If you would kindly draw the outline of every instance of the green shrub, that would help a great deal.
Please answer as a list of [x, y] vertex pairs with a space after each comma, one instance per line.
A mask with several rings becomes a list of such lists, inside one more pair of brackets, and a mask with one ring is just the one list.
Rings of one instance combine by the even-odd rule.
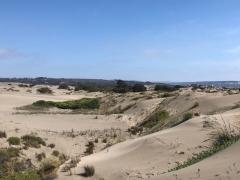
[[53, 143], [52, 143], [48, 145], [48, 147], [55, 148], [55, 144]]
[[59, 89], [68, 89], [69, 87], [69, 85], [65, 84], [60, 84], [58, 88]]
[[198, 107], [199, 106], [199, 102], [197, 101], [195, 102], [194, 103], [194, 104], [192, 108]]
[[156, 85], [154, 88], [155, 91], [162, 91], [171, 92], [175, 91], [179, 89], [177, 86], [171, 86], [163, 84], [161, 85]]
[[42, 179], [53, 179], [57, 177], [57, 170], [60, 164], [59, 163], [58, 159], [54, 157], [49, 157], [51, 158], [47, 158], [41, 162], [39, 168], [38, 173]]
[[94, 175], [95, 173], [95, 168], [92, 166], [84, 166], [85, 173], [87, 177], [90, 177]]
[[183, 117], [183, 121], [189, 120], [189, 119], [193, 118], [193, 113], [192, 112], [188, 112], [184, 114]]
[[7, 138], [6, 132], [2, 131], [0, 131], [0, 138]]
[[35, 136], [31, 135], [25, 135], [20, 138], [23, 140], [25, 146], [28, 147], [40, 148], [41, 147], [40, 145], [46, 146], [46, 144], [44, 140], [40, 137]]
[[43, 152], [44, 153], [36, 154], [35, 158], [36, 157], [39, 162], [43, 160], [42, 159], [46, 158], [46, 154]]
[[168, 111], [164, 110], [159, 110], [157, 111], [156, 111], [154, 115], [150, 117], [150, 119], [146, 122], [145, 122], [144, 126], [148, 128], [151, 128], [160, 123], [163, 125], [164, 125], [165, 121], [165, 119], [169, 118], [170, 115]]
[[38, 180], [39, 178], [36, 172], [34, 171], [26, 173], [24, 173], [18, 172], [14, 173], [11, 175], [4, 177], [0, 178], [0, 180]]
[[147, 89], [144, 85], [140, 84], [135, 84], [134, 86], [133, 84], [132, 90], [133, 88], [133, 92], [143, 92], [147, 90]]
[[52, 94], [53, 92], [50, 88], [46, 87], [40, 87], [42, 88], [38, 88], [37, 91], [38, 92], [42, 94]]
[[20, 142], [20, 138], [16, 137], [9, 137], [7, 141], [8, 141], [10, 145], [19, 145], [21, 141]]
[[60, 153], [58, 152], [60, 151], [54, 150], [52, 154], [54, 156], [58, 157]]
[[107, 143], [107, 138], [105, 138], [101, 141], [104, 143]]

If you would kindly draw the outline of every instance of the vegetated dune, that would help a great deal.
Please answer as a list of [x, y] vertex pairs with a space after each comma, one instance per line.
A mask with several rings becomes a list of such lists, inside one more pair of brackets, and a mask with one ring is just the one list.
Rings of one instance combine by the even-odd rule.
[[[43, 87], [38, 85], [31, 88], [27, 87], [18, 87], [18, 83], [0, 83], [0, 130], [5, 131], [8, 137], [14, 136], [21, 137], [27, 134], [35, 135], [43, 138], [46, 142], [47, 146], [43, 146], [39, 149], [35, 148], [23, 149], [21, 157], [29, 158], [34, 165], [38, 168], [39, 163], [36, 159], [36, 154], [44, 152], [49, 158], [55, 149], [64, 153], [70, 157], [80, 157], [81, 161], [75, 166], [71, 170], [63, 171], [70, 162], [69, 160], [58, 169], [58, 179], [86, 179], [84, 172], [84, 166], [91, 165], [95, 167], [95, 175], [89, 179], [94, 179], [98, 180], [103, 177], [106, 180], [137, 179], [141, 178], [148, 179], [236, 179], [240, 173], [240, 164], [238, 148], [239, 141], [232, 145], [212, 156], [192, 165], [178, 171], [168, 172], [171, 169], [182, 163], [195, 154], [203, 151], [207, 151], [211, 146], [211, 137], [210, 133], [217, 130], [223, 124], [223, 120], [228, 123], [238, 125], [240, 112], [239, 108], [231, 110], [234, 106], [239, 104], [240, 100], [240, 94], [229, 95], [219, 90], [214, 90], [213, 93], [207, 93], [203, 91], [193, 91], [190, 87], [181, 89], [178, 93], [171, 97], [162, 97], [162, 93], [149, 91], [145, 93], [129, 93], [125, 94], [105, 93], [90, 93], [83, 91], [78, 91], [57, 89], [57, 86], [46, 86], [52, 89], [53, 94], [41, 94], [36, 91], [38, 88]], [[34, 112], [18, 110], [14, 108], [28, 105], [40, 100], [51, 101], [63, 101], [80, 99], [85, 97], [92, 98], [101, 97], [101, 109], [98, 111], [84, 111], [84, 114], [80, 113], [69, 113], [71, 110], [54, 110]], [[148, 120], [155, 111], [163, 108], [169, 112], [171, 117], [176, 117], [176, 122], [181, 122], [183, 118], [184, 113], [188, 112], [199, 113], [200, 115], [179, 124], [172, 124], [173, 127], [151, 134], [148, 129], [143, 128], [143, 132], [132, 134], [127, 130], [133, 126], [136, 127], [143, 121]], [[87, 155], [85, 151], [89, 142], [94, 142], [93, 155]], [[10, 147], [6, 138], [0, 138], [0, 142], [1, 148]], [[216, 124], [216, 126], [204, 127], [205, 122]], [[48, 147], [51, 143], [55, 145], [55, 148]], [[149, 135], [141, 136], [148, 133]], [[196, 106], [194, 102], [198, 102]]]

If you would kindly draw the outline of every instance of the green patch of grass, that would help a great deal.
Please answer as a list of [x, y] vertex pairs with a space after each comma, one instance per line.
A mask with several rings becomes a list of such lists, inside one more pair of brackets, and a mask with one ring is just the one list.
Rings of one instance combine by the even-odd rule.
[[152, 115], [154, 116], [150, 117], [150, 119], [146, 122], [144, 122], [146, 123], [142, 125], [147, 128], [151, 128], [160, 123], [163, 125], [165, 123], [165, 119], [169, 118], [170, 115], [168, 111], [164, 110], [159, 110], [155, 112], [156, 113]]
[[76, 100], [72, 100], [60, 102], [47, 101], [41, 100], [33, 103], [33, 104], [17, 108], [17, 110], [40, 110], [38, 109], [42, 110], [47, 109], [52, 107], [56, 107], [60, 109], [73, 109], [71, 110], [80, 109], [99, 109], [100, 107], [100, 102], [99, 98], [81, 98], [83, 99]]
[[31, 171], [31, 172], [24, 173], [18, 172], [12, 174], [8, 176], [0, 178], [0, 180], [37, 180], [39, 179], [38, 175], [35, 171]]
[[6, 140], [8, 141], [10, 145], [19, 145], [21, 141], [20, 138], [16, 137], [10, 137]]
[[22, 139], [25, 146], [28, 147], [40, 148], [41, 147], [40, 145], [46, 146], [46, 144], [44, 140], [40, 137], [35, 136], [31, 135], [25, 135], [20, 138]]

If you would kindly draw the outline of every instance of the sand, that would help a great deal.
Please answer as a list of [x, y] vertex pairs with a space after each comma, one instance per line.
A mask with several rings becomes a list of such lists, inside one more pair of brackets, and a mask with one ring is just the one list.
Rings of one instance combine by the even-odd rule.
[[[222, 124], [222, 119], [228, 121], [232, 124], [239, 124], [240, 109], [230, 110], [234, 105], [240, 101], [240, 94], [228, 95], [217, 91], [216, 93], [194, 92], [189, 88], [180, 92], [180, 95], [165, 104], [164, 108], [176, 116], [183, 113], [187, 110], [200, 113], [200, 117], [195, 117], [174, 127], [144, 136], [136, 136], [130, 135], [127, 131], [128, 128], [141, 122], [147, 116], [153, 112], [165, 98], [141, 99], [134, 101], [135, 105], [121, 115], [117, 114], [107, 115], [101, 115], [91, 114], [27, 114], [14, 114], [18, 112], [15, 107], [27, 105], [39, 100], [46, 100], [57, 101], [72, 100], [87, 97], [106, 97], [105, 93], [88, 93], [83, 91], [75, 93], [66, 94], [68, 90], [59, 90], [56, 85], [51, 87], [55, 93], [52, 95], [44, 95], [36, 93], [36, 89], [42, 86], [35, 86], [31, 88], [24, 88], [18, 87], [18, 83], [11, 83], [11, 87], [6, 83], [0, 83], [0, 130], [5, 130], [8, 136], [20, 136], [31, 133], [38, 135], [46, 140], [47, 144], [53, 143], [56, 145], [55, 149], [65, 153], [71, 156], [77, 156], [82, 158], [76, 167], [72, 169], [73, 174], [70, 176], [68, 172], [62, 172], [61, 169], [64, 165], [61, 166], [58, 172], [58, 179], [63, 180], [78, 180], [87, 178], [81, 175], [84, 171], [83, 167], [86, 165], [93, 165], [96, 171], [95, 175], [89, 179], [121, 180], [150, 179], [178, 180], [195, 179], [207, 180], [214, 179], [239, 179], [240, 175], [240, 143], [239, 141], [214, 155], [186, 168], [174, 172], [166, 173], [169, 169], [174, 168], [177, 164], [185, 161], [194, 154], [207, 150], [211, 145], [210, 133], [216, 129], [203, 127], [204, 121], [209, 120]], [[87, 156], [84, 155], [88, 141], [93, 140], [101, 134], [110, 133], [111, 129], [119, 131], [118, 137], [124, 141], [103, 149], [107, 145], [99, 141], [95, 148], [94, 154]], [[28, 150], [24, 150], [24, 154], [31, 159], [36, 166], [38, 165], [34, 154], [43, 151], [50, 156], [53, 150], [49, 147], [42, 147], [41, 149], [29, 148]], [[133, 93], [119, 98], [116, 107], [120, 105], [123, 107], [132, 102], [132, 98], [136, 95]], [[1, 148], [9, 146], [5, 139], [0, 139]], [[197, 107], [191, 110], [192, 105], [197, 101], [201, 104]], [[18, 91], [6, 91], [10, 87]], [[78, 135], [73, 139], [72, 134]], [[32, 90], [32, 93], [25, 91]]]

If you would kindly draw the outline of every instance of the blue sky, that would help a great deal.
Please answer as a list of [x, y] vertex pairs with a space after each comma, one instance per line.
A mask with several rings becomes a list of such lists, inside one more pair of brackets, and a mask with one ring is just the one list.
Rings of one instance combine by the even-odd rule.
[[139, 80], [146, 81], [200, 81], [223, 80], [239, 80], [240, 64], [240, 0], [234, 0], [70, 0], [0, 0], [0, 77], [37, 77], [41, 76], [48, 77], [109, 79]]

